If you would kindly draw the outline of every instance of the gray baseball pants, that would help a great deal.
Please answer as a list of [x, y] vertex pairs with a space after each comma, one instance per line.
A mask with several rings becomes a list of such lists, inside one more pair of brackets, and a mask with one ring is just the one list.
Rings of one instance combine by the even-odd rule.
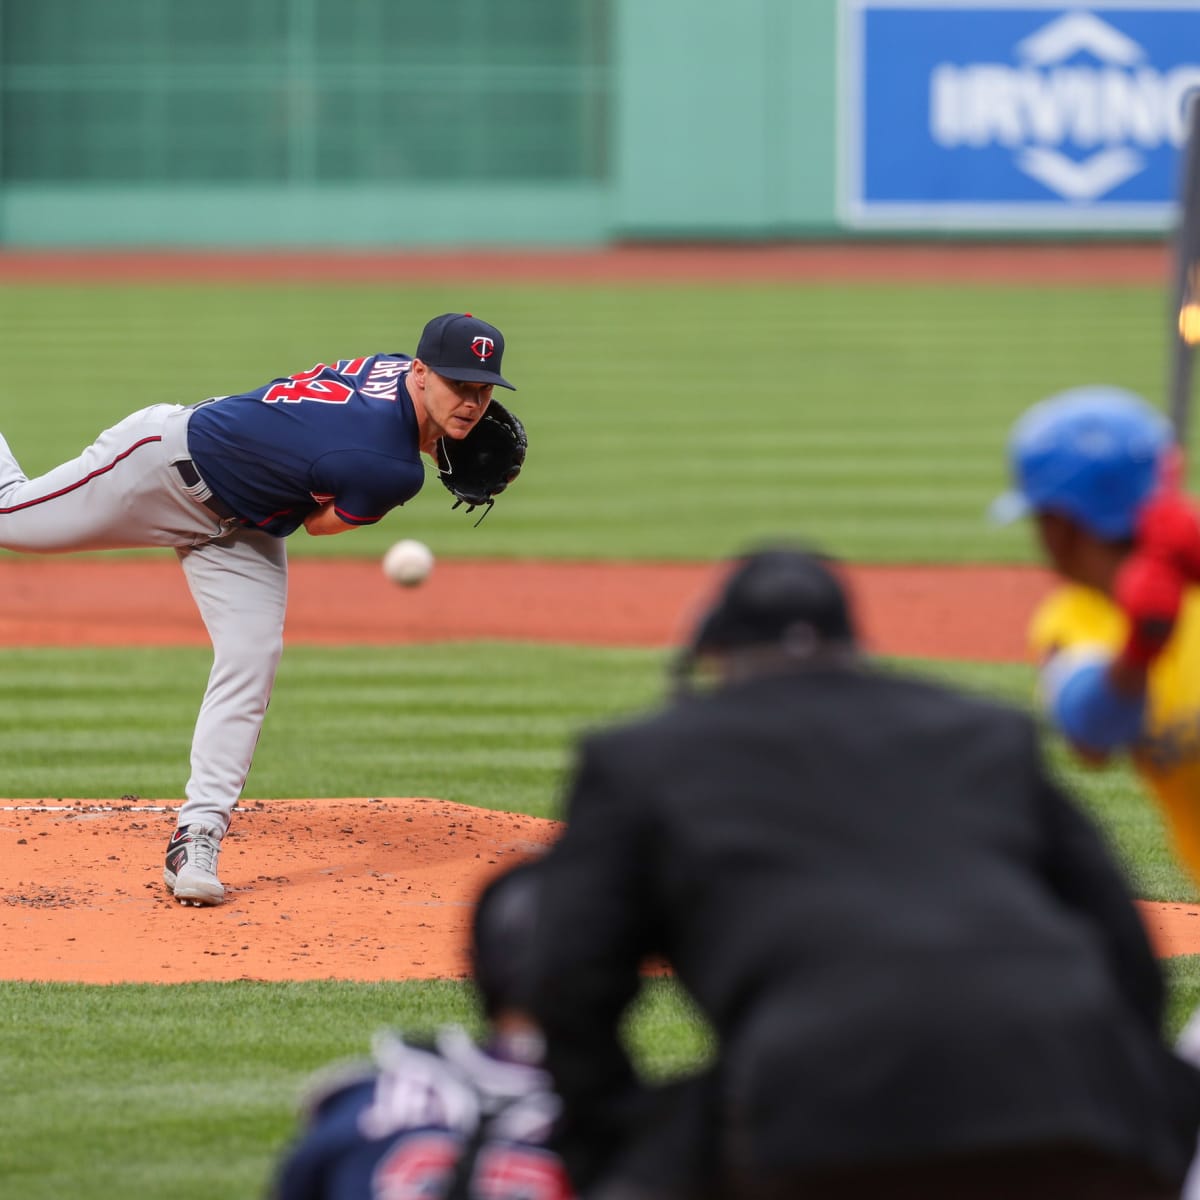
[[0, 547], [17, 552], [46, 553], [163, 546], [175, 549], [213, 646], [214, 660], [192, 738], [190, 768], [179, 825], [201, 823], [224, 835], [248, 773], [280, 660], [287, 592], [286, 548], [284, 541], [220, 518], [204, 504], [212, 492], [202, 480], [189, 486], [176, 464], [189, 462], [186, 431], [192, 408], [160, 403], [134, 413], [106, 431], [76, 458], [32, 480], [25, 476], [5, 440], [0, 436]]

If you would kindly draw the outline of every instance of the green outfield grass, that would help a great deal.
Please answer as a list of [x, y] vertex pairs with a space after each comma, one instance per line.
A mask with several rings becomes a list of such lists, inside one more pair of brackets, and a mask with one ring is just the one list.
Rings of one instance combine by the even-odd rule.
[[126, 412], [157, 400], [181, 403], [252, 387], [320, 361], [384, 350], [412, 350], [425, 318], [443, 310], [469, 308], [500, 324], [510, 340], [504, 370], [521, 388], [511, 399], [530, 429], [531, 449], [526, 473], [477, 531], [434, 479], [404, 513], [394, 513], [377, 528], [336, 539], [293, 538], [293, 553], [374, 554], [400, 535], [418, 536], [446, 555], [715, 558], [779, 533], [805, 537], [842, 556], [875, 561], [1021, 560], [1032, 553], [1026, 530], [992, 530], [982, 520], [986, 504], [1004, 482], [1003, 443], [1018, 412], [1050, 391], [1087, 382], [1108, 381], [1161, 397], [1166, 359], [1163, 290], [1149, 287], [1070, 288], [866, 285], [405, 287], [391, 287], [0, 287], [0, 425], [31, 475], [57, 464]]
[[[247, 983], [97, 987], [0, 983], [0, 1003], [7, 1018], [0, 1026], [0, 1097], [7, 1120], [0, 1146], [0, 1178], [8, 1193], [26, 1200], [107, 1200], [124, 1195], [142, 1200], [205, 1200], [261, 1197], [279, 1155], [297, 1129], [294, 1104], [309, 1074], [337, 1060], [364, 1055], [373, 1031], [390, 1026], [418, 1039], [446, 1020], [481, 1029], [470, 987], [455, 983], [351, 984], [328, 981], [289, 984]], [[646, 1078], [663, 1079], [691, 1072], [707, 1061], [714, 1049], [710, 1032], [672, 981], [648, 981], [626, 1025], [626, 1042]], [[1200, 956], [1170, 960], [1168, 1034], [1177, 1032], [1200, 1001]]]
[[[574, 733], [592, 723], [654, 702], [664, 693], [663, 656], [645, 651], [481, 643], [468, 645], [286, 649], [245, 797], [426, 796], [541, 816], [558, 816], [558, 785]], [[185, 780], [191, 731], [212, 657], [207, 648], [5, 650], [0, 678], [0, 760], [5, 764], [4, 791], [14, 796], [107, 798], [123, 796], [180, 797]]]

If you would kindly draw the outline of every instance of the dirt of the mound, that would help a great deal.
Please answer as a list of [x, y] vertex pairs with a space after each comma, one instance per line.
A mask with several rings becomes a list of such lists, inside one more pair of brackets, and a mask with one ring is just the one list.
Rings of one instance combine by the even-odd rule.
[[466, 952], [471, 902], [490, 876], [546, 848], [556, 829], [551, 822], [432, 800], [373, 799], [270, 802], [240, 810], [222, 847], [221, 874], [227, 889], [227, 902], [215, 908], [182, 907], [162, 885], [162, 854], [176, 818], [173, 808], [142, 801], [105, 807], [86, 801], [52, 801], [38, 810], [10, 805], [0, 810], [0, 974], [13, 979], [99, 983], [253, 979], [274, 980], [335, 978], [357, 980], [464, 977], [468, 968]]
[[[544, 850], [557, 833], [553, 822], [431, 800], [379, 799], [261, 802], [238, 812], [222, 850], [221, 871], [228, 890], [226, 904], [212, 908], [181, 907], [161, 881], [163, 847], [176, 819], [173, 807], [136, 801], [105, 807], [81, 800], [0, 808], [0, 972], [4, 978], [92, 983], [322, 979], [372, 981], [466, 976], [470, 904], [490, 876]], [[1163, 955], [1200, 952], [1200, 907], [1146, 903], [1141, 906], [1155, 948]]]

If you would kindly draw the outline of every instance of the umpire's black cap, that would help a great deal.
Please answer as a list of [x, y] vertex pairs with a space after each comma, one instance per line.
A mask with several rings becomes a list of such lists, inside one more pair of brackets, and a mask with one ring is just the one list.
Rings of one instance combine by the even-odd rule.
[[540, 863], [534, 860], [516, 866], [495, 878], [481, 892], [474, 911], [472, 930], [472, 962], [474, 979], [486, 1012], [490, 1017], [505, 1009], [527, 1009], [530, 992], [530, 972], [540, 886]]
[[505, 344], [504, 337], [496, 327], [468, 313], [446, 313], [431, 319], [423, 330], [415, 356], [439, 375], [455, 380], [493, 384], [512, 390], [517, 389], [500, 374]]
[[689, 649], [694, 656], [726, 653], [757, 646], [801, 644], [808, 646], [838, 644], [852, 646], [858, 640], [847, 591], [825, 557], [799, 548], [771, 547], [738, 558], [713, 605], [700, 620]]

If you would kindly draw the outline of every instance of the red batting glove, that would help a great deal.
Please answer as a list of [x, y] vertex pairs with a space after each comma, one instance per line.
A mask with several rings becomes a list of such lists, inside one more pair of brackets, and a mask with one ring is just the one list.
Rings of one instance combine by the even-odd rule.
[[1191, 500], [1172, 483], [1172, 472], [1169, 468], [1164, 477], [1164, 486], [1151, 497], [1139, 515], [1135, 531], [1135, 553], [1149, 555], [1170, 562], [1190, 581], [1200, 581], [1200, 513]]
[[1127, 640], [1119, 656], [1124, 663], [1144, 669], [1162, 652], [1168, 642], [1178, 617], [1187, 580], [1183, 572], [1173, 563], [1159, 556], [1143, 553], [1140, 549], [1127, 558], [1119, 570], [1115, 581], [1114, 600], [1128, 619], [1129, 629]]

